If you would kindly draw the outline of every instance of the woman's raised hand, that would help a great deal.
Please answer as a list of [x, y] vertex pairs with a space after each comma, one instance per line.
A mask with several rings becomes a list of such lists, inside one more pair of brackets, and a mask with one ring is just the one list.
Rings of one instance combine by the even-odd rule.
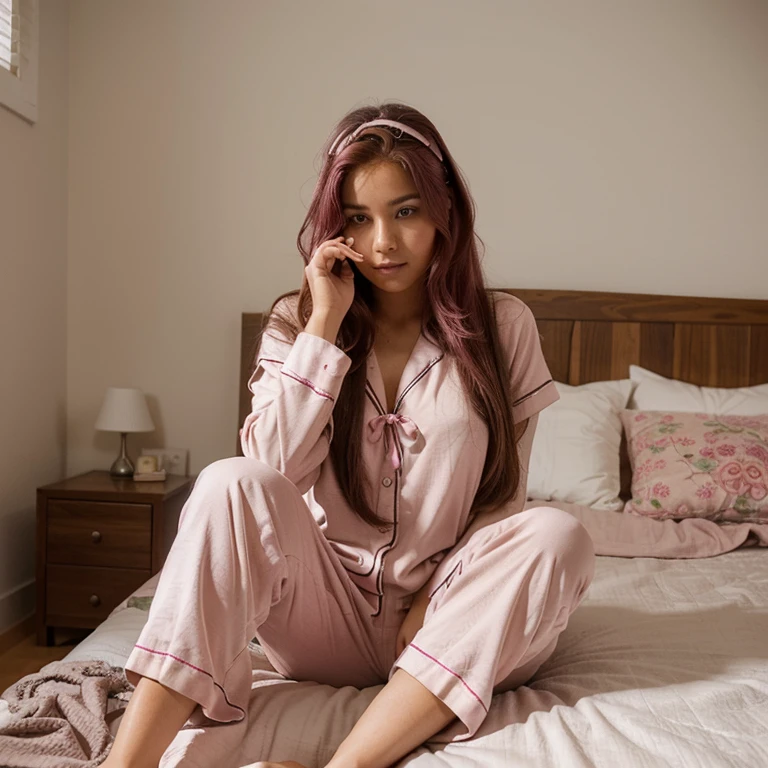
[[[362, 262], [365, 258], [351, 248], [354, 238], [340, 237], [324, 241], [316, 248], [309, 263], [304, 269], [313, 301], [313, 312], [326, 312], [341, 319], [345, 316], [354, 299], [354, 273], [347, 259]], [[341, 266], [334, 269], [338, 262]]]

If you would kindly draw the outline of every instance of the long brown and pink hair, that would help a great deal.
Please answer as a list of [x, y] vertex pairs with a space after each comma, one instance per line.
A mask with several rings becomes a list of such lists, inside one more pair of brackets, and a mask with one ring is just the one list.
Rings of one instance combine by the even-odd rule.
[[[501, 506], [514, 496], [520, 482], [520, 467], [513, 426], [506, 365], [499, 342], [493, 300], [485, 283], [476, 242], [482, 242], [474, 230], [475, 205], [460, 171], [432, 122], [416, 109], [402, 103], [389, 102], [357, 108], [344, 116], [335, 127], [322, 150], [323, 162], [309, 208], [296, 242], [306, 266], [319, 243], [339, 235], [346, 224], [340, 201], [343, 182], [353, 169], [385, 162], [397, 163], [410, 173], [425, 210], [436, 226], [434, 250], [426, 279], [422, 331], [453, 359], [471, 405], [489, 428], [489, 442], [479, 487], [473, 503], [472, 515]], [[366, 522], [384, 529], [392, 525], [376, 514], [369, 503], [370, 489], [362, 461], [363, 417], [367, 358], [373, 346], [375, 302], [370, 282], [354, 266], [355, 298], [342, 323], [336, 344], [353, 360], [333, 410], [334, 431], [329, 453], [341, 490], [350, 507]], [[273, 303], [266, 332], [273, 328], [291, 342], [305, 326], [312, 313], [312, 297], [305, 277], [301, 289], [281, 295]], [[404, 132], [398, 137], [387, 127], [369, 127], [333, 157], [327, 154], [337, 137], [346, 137], [363, 123], [379, 118], [394, 120], [409, 125], [439, 147], [443, 156], [442, 164], [427, 146]], [[279, 301], [298, 294], [296, 314], [280, 311]]]

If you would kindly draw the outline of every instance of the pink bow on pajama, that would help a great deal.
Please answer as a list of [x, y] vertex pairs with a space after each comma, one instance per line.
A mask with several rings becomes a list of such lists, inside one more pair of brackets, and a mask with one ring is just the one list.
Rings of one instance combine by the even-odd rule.
[[420, 433], [418, 428], [414, 421], [408, 417], [394, 413], [378, 415], [368, 423], [369, 431], [369, 441], [374, 442], [380, 440], [385, 427], [390, 427], [385, 433], [385, 446], [389, 453], [393, 468], [397, 471], [401, 466], [396, 442], [397, 437], [395, 425], [399, 426], [409, 439], [416, 439]]

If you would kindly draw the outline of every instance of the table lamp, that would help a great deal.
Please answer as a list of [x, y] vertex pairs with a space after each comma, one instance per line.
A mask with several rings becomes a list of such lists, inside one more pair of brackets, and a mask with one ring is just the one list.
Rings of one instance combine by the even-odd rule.
[[96, 429], [102, 431], [112, 431], [121, 433], [121, 452], [110, 469], [110, 476], [125, 478], [133, 476], [134, 466], [126, 452], [126, 436], [128, 432], [147, 432], [154, 431], [155, 427], [147, 406], [145, 395], [141, 390], [134, 388], [125, 388], [109, 387], [107, 391], [95, 425]]

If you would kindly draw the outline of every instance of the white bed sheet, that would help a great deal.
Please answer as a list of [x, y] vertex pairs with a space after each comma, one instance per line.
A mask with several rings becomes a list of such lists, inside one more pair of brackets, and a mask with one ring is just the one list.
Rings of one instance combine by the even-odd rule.
[[[555, 652], [526, 686], [494, 697], [488, 717], [472, 741], [445, 744], [450, 728], [397, 764], [410, 768], [511, 766], [637, 768], [766, 768], [768, 764], [768, 549], [751, 547], [701, 559], [673, 559], [598, 557], [594, 582], [560, 638]], [[382, 686], [360, 690], [284, 680], [253, 645], [253, 686], [248, 718], [241, 723], [181, 730], [165, 753], [161, 767], [180, 766], [247, 766], [259, 760], [297, 760], [310, 768], [324, 765]], [[147, 617], [147, 611], [128, 606], [126, 600], [99, 627], [68, 654], [67, 660], [100, 659], [122, 667]], [[157, 575], [133, 595], [152, 594]]]

